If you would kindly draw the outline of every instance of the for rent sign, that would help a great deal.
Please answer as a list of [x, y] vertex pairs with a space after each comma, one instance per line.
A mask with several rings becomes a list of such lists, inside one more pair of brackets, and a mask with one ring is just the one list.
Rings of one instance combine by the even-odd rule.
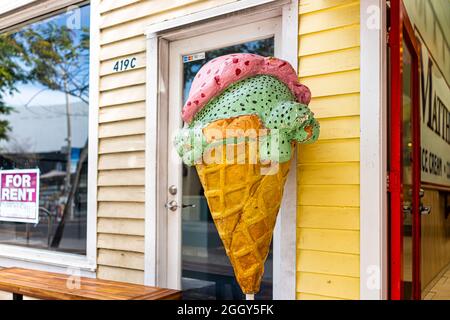
[[25, 170], [10, 170], [0, 171], [0, 221], [5, 221], [29, 223], [38, 223], [39, 214], [39, 169], [27, 169]]

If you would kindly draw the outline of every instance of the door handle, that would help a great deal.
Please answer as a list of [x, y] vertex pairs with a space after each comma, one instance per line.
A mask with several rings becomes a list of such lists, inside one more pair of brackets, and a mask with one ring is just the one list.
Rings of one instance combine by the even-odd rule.
[[409, 205], [403, 205], [403, 212], [405, 215], [408, 214], [412, 214], [412, 207]]
[[[429, 215], [431, 212], [431, 207], [425, 206], [424, 207], [421, 203], [420, 208], [420, 214], [423, 215]], [[403, 208], [403, 212], [405, 215], [408, 214], [412, 214], [412, 207], [408, 205], [404, 205]]]
[[194, 208], [197, 206], [194, 204], [182, 204], [180, 207], [177, 202], [178, 201], [172, 200], [165, 204], [165, 208], [166, 208], [172, 211], [176, 211], [179, 208], [187, 208], [189, 207]]
[[422, 206], [424, 205], [422, 204], [421, 203], [420, 210], [421, 215], [429, 215], [431, 212], [431, 207], [426, 206]]
[[425, 193], [424, 189], [421, 188], [419, 192], [419, 197], [422, 198], [424, 197]]

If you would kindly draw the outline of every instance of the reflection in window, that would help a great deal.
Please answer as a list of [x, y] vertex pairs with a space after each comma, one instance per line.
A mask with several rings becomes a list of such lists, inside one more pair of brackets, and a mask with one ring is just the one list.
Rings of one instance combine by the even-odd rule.
[[1, 170], [14, 169], [40, 168], [40, 176], [39, 223], [35, 225], [5, 222], [0, 222], [0, 243], [17, 245], [82, 254], [86, 253], [87, 182], [89, 91], [89, 23], [90, 6], [85, 6], [70, 12], [65, 12], [0, 35], [0, 166]]

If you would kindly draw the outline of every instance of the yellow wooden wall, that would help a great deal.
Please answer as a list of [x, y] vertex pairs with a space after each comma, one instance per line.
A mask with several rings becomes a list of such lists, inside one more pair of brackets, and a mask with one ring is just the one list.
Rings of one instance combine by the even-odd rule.
[[[145, 57], [146, 43], [144, 35], [145, 27], [153, 23], [199, 11], [236, 0], [102, 0], [100, 4], [101, 23], [100, 28], [100, 81], [99, 126], [98, 199], [98, 260], [98, 270], [97, 274], [99, 278], [138, 283], [143, 283], [144, 275], [144, 163], [146, 94], [145, 85], [146, 72], [145, 65]], [[113, 74], [113, 66], [116, 60], [133, 56], [137, 58], [137, 68], [132, 70]]]
[[299, 147], [298, 170], [297, 250], [297, 299], [359, 299], [359, 188], [360, 120], [359, 116], [360, 102], [360, 4], [358, 0], [300, 0], [299, 15], [299, 74], [301, 82], [310, 87], [313, 98], [310, 106], [321, 123], [321, 135], [317, 143]]

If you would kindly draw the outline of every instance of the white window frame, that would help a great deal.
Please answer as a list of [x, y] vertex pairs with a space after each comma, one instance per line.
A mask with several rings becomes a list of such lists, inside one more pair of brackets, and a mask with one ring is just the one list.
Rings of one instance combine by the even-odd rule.
[[0, 15], [11, 12], [12, 11], [26, 6], [32, 4], [32, 3], [38, 1], [36, 0], [17, 0], [15, 1], [6, 1], [8, 2], [4, 4], [0, 4]]
[[360, 9], [361, 40], [360, 101], [361, 108], [360, 115], [360, 256], [360, 299], [365, 300], [385, 300], [388, 296], [388, 254], [387, 177], [387, 59], [386, 1], [380, 0], [361, 0]]
[[[166, 286], [167, 280], [166, 252], [167, 248], [165, 242], [167, 223], [167, 211], [164, 207], [167, 197], [167, 156], [159, 146], [164, 146], [168, 143], [166, 130], [168, 93], [168, 52], [169, 42], [186, 38], [216, 30], [277, 16], [282, 16], [282, 40], [281, 57], [291, 63], [296, 70], [298, 65], [298, 0], [242, 0], [151, 25], [146, 29], [147, 43], [147, 84], [146, 144], [145, 213], [145, 276], [144, 281], [146, 285]], [[274, 235], [273, 256], [273, 299], [296, 299], [296, 222], [297, 202], [296, 157], [292, 162], [290, 173], [287, 180], [284, 195]]]
[[[99, 64], [98, 58], [99, 50], [99, 21], [100, 17], [99, 8], [99, 0], [91, 0], [90, 29], [90, 74], [89, 79], [90, 83], [89, 98], [89, 143], [88, 172], [87, 209], [87, 226], [86, 255], [79, 255], [40, 249], [29, 248], [16, 245], [0, 244], [0, 267], [21, 267], [61, 273], [76, 272], [83, 276], [96, 277], [96, 257], [97, 253], [96, 242], [97, 185], [98, 134]], [[74, 0], [57, 0], [41, 2], [34, 0], [21, 0], [0, 8], [0, 30], [6, 30], [14, 26], [20, 25], [69, 6], [86, 3], [86, 1]]]

